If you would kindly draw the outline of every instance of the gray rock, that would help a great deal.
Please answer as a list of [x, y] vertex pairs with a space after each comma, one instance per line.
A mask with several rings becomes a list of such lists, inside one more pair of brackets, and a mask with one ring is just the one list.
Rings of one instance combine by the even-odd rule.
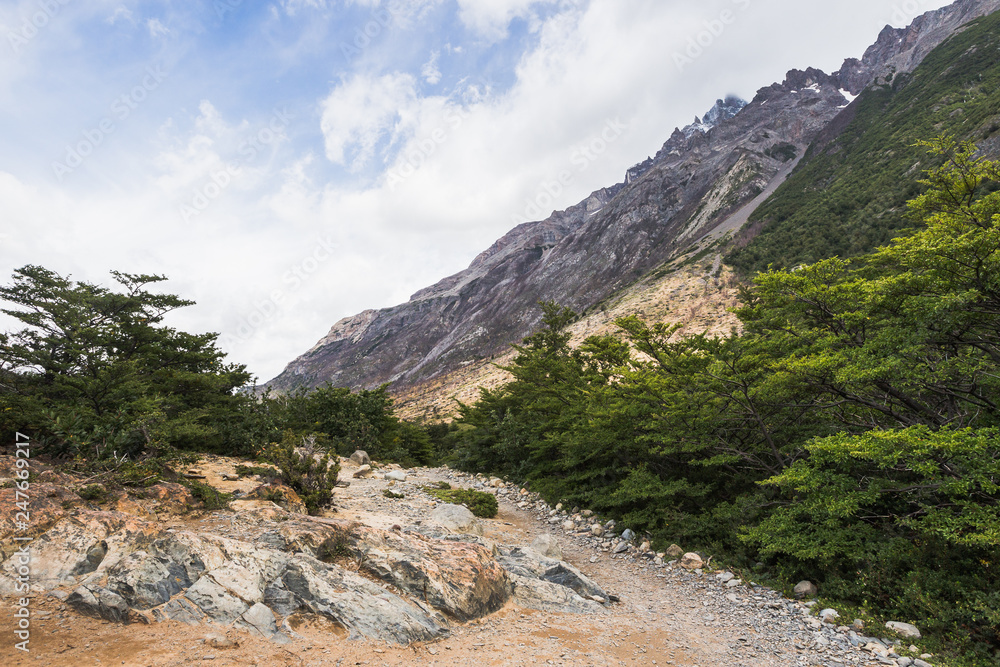
[[76, 610], [86, 615], [99, 617], [111, 621], [121, 623], [128, 622], [129, 608], [127, 603], [122, 597], [110, 590], [97, 586], [89, 586], [85, 585], [77, 588], [67, 599], [67, 603]]
[[919, 658], [913, 659], [912, 667], [932, 667], [932, 665], [924, 660]]
[[630, 529], [626, 528], [621, 534], [621, 538], [626, 541], [630, 542], [634, 540], [636, 536], [634, 532]]
[[735, 575], [730, 572], [726, 571], [716, 575], [716, 579], [720, 580], [722, 583], [726, 583], [734, 579]]
[[917, 627], [908, 623], [893, 621], [888, 621], [885, 626], [887, 629], [895, 632], [905, 638], [917, 639], [921, 637], [921, 633]]
[[595, 537], [602, 537], [605, 533], [604, 527], [600, 524], [594, 523], [590, 528], [591, 535]]
[[483, 527], [472, 512], [464, 506], [451, 504], [440, 504], [431, 513], [430, 520], [442, 527], [454, 533], [479, 535], [483, 535]]
[[253, 605], [233, 624], [237, 627], [241, 627], [258, 633], [264, 638], [281, 643], [292, 641], [279, 631], [272, 611], [262, 603], [258, 602]]
[[897, 659], [897, 663], [898, 667], [911, 667], [913, 664], [913, 659], [904, 656]]
[[355, 478], [361, 478], [369, 476], [372, 472], [371, 466], [367, 464], [363, 464], [351, 475]]
[[543, 556], [559, 560], [563, 559], [561, 547], [555, 537], [548, 533], [544, 533], [536, 537], [531, 544], [532, 549]]
[[614, 554], [618, 554], [626, 552], [629, 548], [629, 544], [624, 541], [620, 541], [612, 548], [611, 552]]
[[407, 476], [405, 472], [393, 470], [385, 474], [384, 479], [402, 482], [404, 482], [407, 480]]
[[356, 450], [350, 457], [350, 461], [354, 464], [359, 466], [366, 465], [371, 463], [369, 456], [366, 451], [360, 450]]
[[794, 596], [798, 599], [813, 597], [817, 595], [818, 589], [815, 584], [807, 580], [800, 581], [794, 588], [793, 591]]
[[574, 521], [570, 520], [567, 520], [562, 522], [562, 529], [566, 532], [570, 532], [576, 530], [576, 525]]
[[219, 623], [228, 624], [242, 616], [251, 606], [209, 576], [204, 576], [192, 585], [184, 594], [186, 598], [199, 607], [206, 616]]
[[835, 610], [831, 608], [825, 608], [819, 612], [819, 617], [823, 622], [828, 623], [832, 623], [839, 618], [839, 613]]

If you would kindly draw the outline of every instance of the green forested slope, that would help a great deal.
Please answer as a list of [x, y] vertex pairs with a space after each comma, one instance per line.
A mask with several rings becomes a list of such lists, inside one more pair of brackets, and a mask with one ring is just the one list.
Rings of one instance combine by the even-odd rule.
[[1000, 13], [977, 20], [934, 50], [912, 74], [898, 76], [888, 85], [871, 87], [858, 98], [856, 116], [843, 133], [827, 145], [814, 144], [795, 173], [751, 217], [751, 223], [763, 223], [762, 232], [747, 245], [731, 252], [726, 261], [748, 276], [771, 265], [782, 269], [834, 256], [849, 257], [871, 251], [916, 224], [906, 216], [904, 203], [918, 193], [917, 178], [932, 165], [917, 141], [944, 135], [975, 141], [992, 154], [1000, 141]]

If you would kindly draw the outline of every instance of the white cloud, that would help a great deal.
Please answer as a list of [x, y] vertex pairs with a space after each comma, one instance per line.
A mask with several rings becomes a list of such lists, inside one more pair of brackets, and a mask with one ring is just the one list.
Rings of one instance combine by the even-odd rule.
[[440, 51], [433, 51], [430, 58], [421, 68], [421, 75], [428, 84], [435, 85], [441, 82], [442, 74], [438, 66], [438, 62], [440, 55]]
[[147, 27], [151, 37], [156, 37], [160, 35], [171, 35], [170, 30], [158, 19], [155, 18], [147, 20]]
[[397, 138], [407, 121], [408, 113], [416, 102], [416, 81], [408, 74], [396, 73], [375, 78], [363, 75], [353, 77], [332, 91], [322, 104], [321, 128], [325, 141], [326, 155], [332, 162], [356, 169], [364, 167], [375, 155], [376, 149], [380, 142]]
[[559, 0], [458, 0], [460, 11], [459, 15], [465, 25], [485, 38], [496, 41], [504, 37], [511, 22], [516, 18], [527, 18], [532, 16], [532, 8], [539, 5], [549, 5], [558, 4]]

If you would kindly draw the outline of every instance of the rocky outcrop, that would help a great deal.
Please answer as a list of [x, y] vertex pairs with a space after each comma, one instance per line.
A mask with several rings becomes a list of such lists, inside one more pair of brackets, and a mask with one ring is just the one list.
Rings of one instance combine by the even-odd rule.
[[992, 13], [1000, 9], [1000, 0], [959, 0], [951, 5], [920, 15], [906, 28], [894, 28], [887, 24], [873, 45], [868, 48], [861, 59], [852, 58], [845, 61], [837, 76], [845, 89], [856, 95], [873, 82], [883, 81], [897, 74], [912, 72], [932, 50], [970, 21]]
[[[32, 509], [39, 517], [31, 547], [31, 592], [53, 591], [79, 612], [118, 623], [152, 623], [170, 619], [194, 625], [207, 623], [238, 627], [283, 643], [294, 636], [290, 617], [321, 616], [353, 636], [404, 644], [447, 636], [452, 624], [487, 616], [511, 601], [528, 608], [595, 613], [608, 598], [602, 589], [568, 564], [525, 548], [498, 546], [477, 536], [464, 536], [433, 528], [424, 535], [411, 529], [380, 530], [354, 522], [308, 516], [284, 510], [267, 501], [240, 500], [229, 522], [242, 527], [242, 539], [193, 530], [181, 530], [119, 511], [96, 511], [83, 506], [61, 508], [38, 505]], [[20, 560], [12, 549], [0, 561], [0, 596], [17, 594]], [[8, 543], [25, 532], [5, 516], [15, 512], [13, 503], [0, 505], [0, 541]]]

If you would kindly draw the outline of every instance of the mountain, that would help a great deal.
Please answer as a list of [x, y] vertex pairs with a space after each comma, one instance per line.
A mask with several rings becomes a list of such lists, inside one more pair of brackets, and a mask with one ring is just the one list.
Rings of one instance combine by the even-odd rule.
[[540, 321], [539, 300], [554, 301], [584, 313], [605, 307], [610, 301], [690, 262], [715, 256], [710, 275], [719, 276], [718, 253], [727, 240], [744, 246], [753, 233], [739, 231], [786, 178], [818, 137], [828, 142], [853, 121], [858, 104], [849, 101], [873, 84], [879, 86], [913, 70], [934, 48], [968, 21], [1000, 8], [1000, 0], [962, 0], [950, 6], [921, 16], [905, 29], [886, 28], [860, 60], [849, 60], [833, 75], [814, 69], [789, 71], [784, 81], [761, 89], [749, 103], [728, 96], [688, 127], [676, 129], [656, 154], [628, 170], [623, 182], [594, 192], [587, 199], [542, 221], [520, 224], [482, 253], [464, 270], [414, 294], [407, 303], [342, 319], [314, 346], [265, 386], [281, 391], [330, 383], [340, 386], [370, 387], [389, 382], [397, 393], [432, 383], [502, 353], [529, 333]]
[[744, 247], [731, 250], [726, 261], [748, 276], [769, 266], [788, 267], [836, 255], [844, 257], [859, 255], [886, 243], [913, 224], [907, 216], [906, 202], [920, 192], [919, 175], [932, 166], [926, 149], [915, 142], [943, 135], [976, 142], [985, 156], [1000, 157], [1000, 14], [993, 14], [969, 24], [930, 53], [912, 73], [896, 72], [894, 78], [870, 85], [842, 115], [818, 136], [800, 167], [750, 218], [751, 228], [761, 232]]

